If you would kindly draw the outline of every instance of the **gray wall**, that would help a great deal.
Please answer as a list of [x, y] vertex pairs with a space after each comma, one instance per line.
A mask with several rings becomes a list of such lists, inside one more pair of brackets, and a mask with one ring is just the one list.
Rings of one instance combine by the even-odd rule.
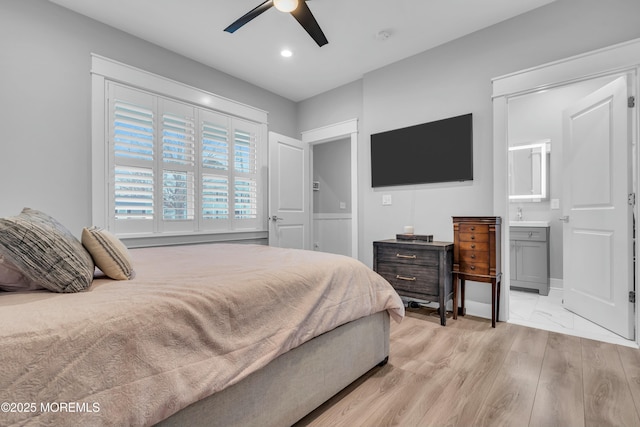
[[[313, 180], [319, 182], [319, 191], [313, 191], [313, 213], [321, 213], [344, 214], [352, 212], [351, 205], [351, 142], [349, 138], [318, 144], [313, 147]], [[345, 209], [340, 208], [340, 202], [345, 203]]]
[[[489, 215], [493, 214], [492, 125], [491, 78], [639, 37], [640, 0], [559, 0], [546, 6], [365, 75], [362, 82], [362, 110], [359, 116], [359, 160], [360, 234], [359, 251], [361, 259], [368, 265], [372, 264], [372, 241], [391, 237], [402, 230], [402, 225], [414, 225], [416, 233], [433, 234], [436, 240], [453, 240], [451, 215]], [[435, 184], [375, 190], [370, 187], [370, 134], [469, 112], [474, 114], [474, 180], [470, 183]], [[352, 118], [355, 108], [347, 109], [339, 116], [334, 107], [344, 100], [352, 107], [358, 105], [353, 83], [342, 91], [337, 90], [300, 102], [299, 121], [306, 129], [326, 125], [328, 116], [336, 122]], [[485, 286], [468, 286], [468, 299], [490, 302]], [[382, 194], [392, 194], [393, 206], [381, 206]]]
[[304, 101], [300, 102], [297, 109], [298, 129], [302, 132], [341, 122], [346, 120], [357, 119], [361, 122], [363, 115], [363, 83], [361, 79], [326, 92]]
[[25, 206], [43, 210], [55, 217], [78, 236], [83, 226], [91, 225], [90, 121], [90, 53], [94, 53], [269, 111], [269, 130], [291, 136], [298, 136], [296, 121], [297, 107], [294, 102], [191, 60], [43, 0], [1, 0], [0, 5], [0, 116], [0, 216], [15, 215]]

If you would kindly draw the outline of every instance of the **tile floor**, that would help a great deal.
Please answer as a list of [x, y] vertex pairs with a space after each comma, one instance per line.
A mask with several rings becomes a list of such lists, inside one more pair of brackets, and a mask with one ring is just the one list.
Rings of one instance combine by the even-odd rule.
[[638, 348], [637, 343], [625, 339], [567, 310], [562, 307], [562, 289], [555, 289], [551, 288], [548, 296], [542, 296], [536, 293], [510, 290], [509, 313], [509, 322], [521, 325], [592, 339], [615, 344]]

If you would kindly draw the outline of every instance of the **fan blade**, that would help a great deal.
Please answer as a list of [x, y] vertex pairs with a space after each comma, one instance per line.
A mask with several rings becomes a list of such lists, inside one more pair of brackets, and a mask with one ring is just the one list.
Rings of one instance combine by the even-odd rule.
[[244, 25], [272, 7], [273, 5], [273, 0], [267, 0], [244, 15], [226, 28], [223, 30], [227, 32], [233, 33]]
[[321, 47], [329, 42], [328, 41], [315, 18], [304, 0], [299, 2], [299, 6], [293, 11], [291, 13], [300, 24], [316, 42]]

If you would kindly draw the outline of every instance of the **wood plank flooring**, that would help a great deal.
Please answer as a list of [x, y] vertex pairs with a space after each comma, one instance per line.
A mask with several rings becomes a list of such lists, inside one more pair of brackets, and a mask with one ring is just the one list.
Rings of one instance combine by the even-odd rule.
[[372, 370], [298, 423], [295, 427], [310, 426], [417, 426], [558, 426], [569, 427], [640, 426], [640, 350], [500, 322], [494, 330], [488, 320], [466, 316], [453, 320], [448, 312], [447, 327], [441, 327], [435, 309], [407, 309], [407, 315], [401, 324], [391, 323], [390, 359], [387, 365]]

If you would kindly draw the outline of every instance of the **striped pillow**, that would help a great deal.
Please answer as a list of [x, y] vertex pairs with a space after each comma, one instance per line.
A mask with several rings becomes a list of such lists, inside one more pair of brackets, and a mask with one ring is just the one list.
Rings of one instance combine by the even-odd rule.
[[44, 213], [26, 207], [18, 216], [4, 218], [0, 218], [0, 254], [31, 282], [36, 282], [46, 289], [56, 292], [68, 293], [81, 291], [89, 287], [92, 281], [95, 267], [90, 255], [84, 248], [78, 239], [73, 236], [68, 230], [53, 218]]
[[131, 258], [127, 248], [117, 237], [108, 231], [95, 226], [83, 229], [81, 239], [82, 243], [91, 255], [97, 267], [110, 278], [120, 280], [127, 280], [132, 278], [133, 272]]

